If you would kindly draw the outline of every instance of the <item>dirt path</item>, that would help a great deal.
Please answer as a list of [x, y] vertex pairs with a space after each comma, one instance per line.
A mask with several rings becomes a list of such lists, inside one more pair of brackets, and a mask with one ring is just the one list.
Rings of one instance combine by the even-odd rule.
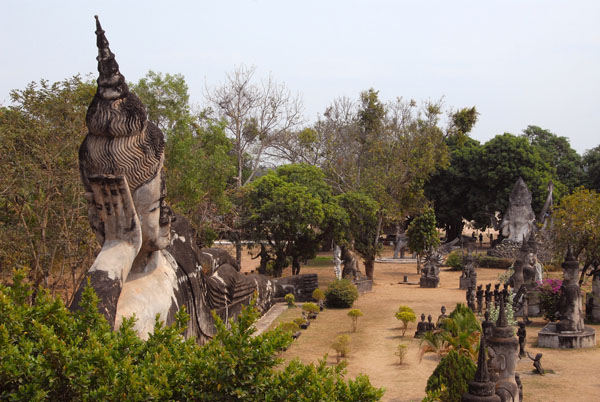
[[[297, 358], [307, 363], [317, 361], [329, 352], [328, 363], [335, 364], [335, 351], [328, 349], [336, 335], [347, 334], [351, 336], [351, 352], [347, 359], [347, 370], [350, 378], [362, 373], [368, 375], [373, 385], [387, 388], [383, 401], [419, 401], [424, 397], [426, 380], [439, 362], [434, 355], [426, 355], [420, 363], [418, 357], [419, 342], [413, 338], [416, 323], [411, 325], [404, 338], [401, 337], [400, 322], [393, 316], [399, 305], [404, 304], [413, 308], [418, 316], [422, 313], [431, 314], [436, 322], [442, 304], [451, 312], [457, 302], [464, 302], [465, 292], [458, 289], [459, 273], [442, 271], [440, 287], [436, 289], [423, 289], [414, 285], [397, 284], [407, 275], [409, 281], [418, 281], [415, 264], [385, 264], [377, 263], [375, 267], [375, 279], [373, 292], [362, 295], [354, 305], [365, 313], [359, 320], [357, 332], [351, 332], [351, 322], [346, 310], [326, 309], [283, 355], [285, 360]], [[544, 353], [543, 366], [557, 373], [542, 377], [531, 375], [532, 361], [522, 360], [517, 364], [524, 386], [524, 401], [600, 401], [600, 381], [596, 376], [600, 366], [600, 348], [572, 351], [540, 349], [534, 347], [538, 332], [544, 323], [538, 318], [533, 326], [528, 327], [528, 349], [534, 356], [538, 351]], [[319, 274], [321, 287], [333, 279], [333, 267], [304, 267], [302, 273], [314, 272]], [[478, 283], [495, 282], [501, 270], [489, 269], [478, 269]], [[394, 353], [399, 343], [407, 344], [409, 348], [404, 364], [400, 366]], [[300, 309], [287, 309], [275, 322], [287, 321], [300, 316]], [[600, 326], [594, 326], [599, 332]]]

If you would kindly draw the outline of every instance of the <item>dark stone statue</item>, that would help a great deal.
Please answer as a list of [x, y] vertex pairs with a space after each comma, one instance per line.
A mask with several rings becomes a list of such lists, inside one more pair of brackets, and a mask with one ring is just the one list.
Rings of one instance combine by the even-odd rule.
[[517, 331], [517, 335], [519, 343], [519, 356], [521, 357], [525, 357], [526, 355], [525, 351], [526, 341], [526, 331], [525, 322], [519, 322], [518, 325], [519, 327]]
[[485, 308], [486, 312], [489, 312], [490, 311], [490, 307], [492, 302], [492, 298], [491, 283], [489, 283], [486, 285], [485, 292]]
[[358, 279], [358, 263], [357, 259], [355, 255], [351, 250], [346, 247], [342, 247], [342, 256], [341, 256], [343, 263], [342, 278], [348, 279], [352, 281]]
[[482, 285], [478, 285], [477, 288], [476, 294], [477, 308], [477, 314], [481, 315], [483, 312], [484, 290], [483, 292]]
[[542, 353], [537, 353], [535, 357], [532, 357], [528, 352], [527, 355], [533, 362], [534, 368], [535, 368], [535, 372], [540, 375], [545, 375], [545, 371], [542, 366], [541, 363], [541, 359], [543, 355]]
[[484, 320], [482, 323], [482, 331], [484, 335], [484, 336], [488, 338], [492, 336], [493, 334], [494, 323], [489, 319], [490, 317], [490, 312], [486, 310], [484, 314]]
[[436, 328], [441, 328], [444, 321], [444, 320], [449, 317], [446, 314], [446, 308], [447, 307], [443, 306], [441, 308], [441, 313], [438, 317], [437, 323], [436, 324]]
[[130, 91], [116, 61], [99, 21], [96, 16], [97, 57], [99, 74], [97, 91], [87, 111], [86, 122], [88, 132], [79, 150], [79, 168], [88, 205], [88, 215], [91, 227], [102, 247], [96, 259], [76, 291], [70, 309], [79, 309], [83, 290], [88, 281], [99, 297], [98, 308], [113, 328], [118, 328], [125, 317], [136, 316], [135, 330], [144, 339], [153, 331], [157, 314], [166, 325], [173, 323], [178, 310], [184, 307], [190, 316], [185, 337], [196, 337], [201, 344], [214, 336], [215, 328], [211, 311], [215, 311], [226, 322], [237, 314], [256, 295], [256, 306], [264, 313], [276, 298], [292, 292], [297, 296], [311, 294], [316, 282], [315, 276], [283, 281], [275, 281], [261, 275], [242, 275], [238, 264], [225, 251], [217, 249], [199, 249], [195, 232], [185, 219], [172, 213], [165, 201], [166, 191], [163, 168], [164, 160], [164, 135], [156, 125], [147, 119], [145, 107], [137, 96]]
[[427, 326], [427, 331], [434, 331], [435, 329], [435, 325], [432, 321], [432, 317], [430, 313], [427, 318], [428, 319]]
[[474, 313], [476, 310], [476, 297], [475, 286], [470, 286], [467, 291], [466, 300], [467, 298], [467, 305]]
[[569, 331], [578, 332], [583, 332], [584, 326], [582, 304], [578, 282], [579, 265], [570, 248], [562, 265], [563, 271], [563, 282], [561, 288], [561, 295], [559, 303], [560, 320], [556, 328], [561, 332]]
[[426, 321], [425, 322], [426, 317], [424, 313], [423, 312], [420, 316], [421, 320], [417, 325], [417, 329], [415, 334], [415, 338], [418, 338], [424, 335], [428, 330], [428, 325]]

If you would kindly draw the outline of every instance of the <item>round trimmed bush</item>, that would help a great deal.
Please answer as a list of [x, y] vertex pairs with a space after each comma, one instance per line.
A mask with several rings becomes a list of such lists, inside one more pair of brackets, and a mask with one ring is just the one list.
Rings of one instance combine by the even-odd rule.
[[327, 306], [337, 308], [350, 308], [359, 295], [358, 291], [349, 279], [341, 279], [330, 283], [325, 293]]

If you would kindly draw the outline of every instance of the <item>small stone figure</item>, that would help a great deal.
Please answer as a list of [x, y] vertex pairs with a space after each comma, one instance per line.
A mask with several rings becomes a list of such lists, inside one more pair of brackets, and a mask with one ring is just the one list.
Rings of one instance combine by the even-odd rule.
[[494, 289], [493, 293], [494, 299], [494, 304], [497, 309], [499, 305], [499, 301], [500, 289], [499, 291], [500, 284], [498, 283], [494, 285]]
[[467, 291], [467, 305], [474, 313], [476, 310], [476, 295], [475, 288], [474, 286], [470, 286]]
[[475, 256], [468, 251], [465, 257], [465, 265], [462, 272], [461, 276], [459, 280], [459, 289], [464, 290], [468, 289], [471, 286], [476, 286], [477, 280], [477, 274], [475, 270], [475, 266], [476, 260]]
[[522, 308], [521, 306], [522, 311], [522, 315], [525, 325], [529, 325], [532, 321], [528, 319], [529, 303], [529, 298], [527, 288], [523, 288], [522, 301]]
[[427, 331], [434, 331], [435, 329], [435, 325], [432, 321], [432, 317], [430, 313], [427, 318], [428, 320], [427, 327]]
[[489, 313], [492, 300], [491, 283], [489, 283], [486, 285], [485, 294], [485, 309], [487, 313], [488, 311]]
[[508, 286], [510, 286], [506, 283], [503, 284], [502, 296], [504, 300], [508, 300]]
[[545, 375], [545, 372], [541, 364], [541, 359], [543, 355], [542, 353], [537, 353], [534, 359], [527, 351], [527, 356], [533, 361], [534, 369], [535, 367], [535, 372], [540, 375]]
[[482, 331], [485, 337], [491, 337], [493, 334], [493, 330], [494, 324], [493, 322], [489, 320], [490, 316], [490, 312], [486, 311], [484, 315], [484, 320], [482, 323]]
[[427, 322], [425, 322], [426, 315], [423, 313], [421, 315], [421, 320], [417, 325], [417, 329], [414, 337], [417, 338], [419, 338], [427, 332]]
[[526, 341], [526, 333], [525, 322], [520, 322], [518, 323], [519, 329], [517, 330], [517, 334], [519, 342], [519, 357], [525, 357], [526, 355], [525, 349]]
[[441, 308], [441, 313], [438, 318], [436, 326], [438, 329], [441, 328], [442, 325], [444, 321], [448, 316], [446, 314], [446, 308], [447, 307], [443, 306]]
[[483, 304], [484, 292], [482, 288], [482, 285], [478, 285], [477, 288], [476, 294], [477, 308], [477, 314], [481, 315], [483, 312]]

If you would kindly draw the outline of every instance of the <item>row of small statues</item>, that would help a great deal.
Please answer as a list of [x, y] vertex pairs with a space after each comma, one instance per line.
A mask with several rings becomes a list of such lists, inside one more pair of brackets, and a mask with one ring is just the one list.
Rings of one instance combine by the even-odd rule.
[[466, 296], [467, 306], [475, 313], [482, 315], [484, 311], [484, 305], [486, 312], [490, 312], [492, 303], [497, 309], [502, 296], [503, 300], [508, 300], [509, 290], [509, 284], [504, 284], [502, 289], [500, 289], [500, 283], [495, 284], [493, 291], [491, 288], [492, 284], [488, 283], [484, 290], [482, 285], [478, 285], [476, 290], [474, 286], [470, 286], [466, 291]]
[[433, 323], [431, 313], [427, 317], [427, 321], [425, 321], [425, 315], [423, 312], [421, 315], [421, 321], [417, 325], [417, 329], [415, 333], [415, 338], [419, 338], [423, 336], [427, 332], [433, 331], [440, 328], [444, 320], [449, 317], [446, 314], [446, 307], [442, 305], [441, 309], [441, 313], [438, 318], [436, 323]]

